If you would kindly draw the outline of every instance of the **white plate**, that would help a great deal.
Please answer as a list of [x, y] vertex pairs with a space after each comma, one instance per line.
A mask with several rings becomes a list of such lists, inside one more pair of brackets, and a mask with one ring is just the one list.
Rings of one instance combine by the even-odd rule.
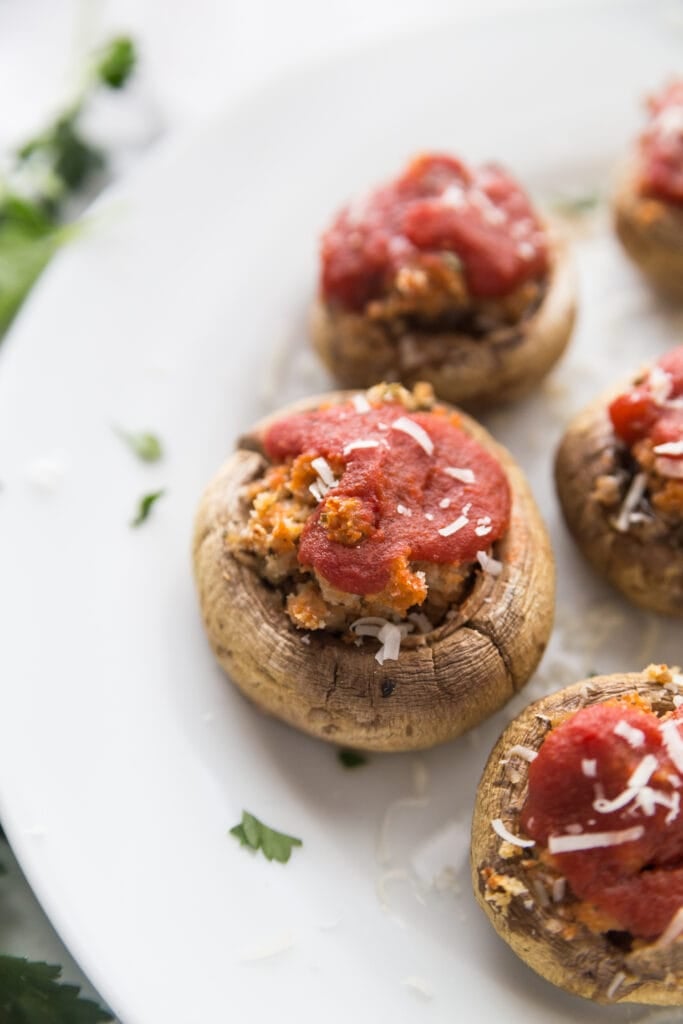
[[[91, 231], [55, 262], [0, 352], [0, 545], [3, 637], [0, 646], [0, 812], [37, 894], [75, 955], [126, 1024], [185, 1024], [223, 1020], [367, 1021], [379, 1011], [392, 1021], [450, 1021], [466, 1000], [468, 1021], [584, 1021], [588, 1007], [539, 980], [499, 941], [472, 901], [467, 868], [469, 821], [477, 778], [491, 744], [511, 714], [531, 698], [589, 672], [640, 667], [649, 660], [681, 660], [680, 625], [631, 611], [580, 562], [560, 523], [551, 486], [551, 450], [570, 413], [605, 384], [665, 350], [674, 330], [605, 231], [580, 243], [582, 319], [574, 348], [541, 394], [488, 422], [526, 466], [553, 534], [559, 561], [559, 626], [540, 672], [516, 704], [469, 736], [424, 756], [377, 757], [355, 773], [341, 769], [333, 749], [260, 716], [226, 683], [208, 651], [196, 607], [189, 558], [193, 512], [200, 491], [242, 428], [274, 403], [329, 385], [305, 347], [302, 328], [314, 280], [316, 235], [340, 201], [391, 172], [420, 147], [445, 147], [475, 158], [494, 156], [511, 165], [539, 193], [608, 185], [609, 172], [640, 124], [639, 97], [675, 67], [683, 38], [656, 6], [623, 4], [597, 13], [531, 14], [431, 31], [360, 52], [268, 87], [153, 163], [99, 207]], [[226, 833], [245, 809], [305, 841], [286, 867], [252, 855]], [[169, 454], [157, 468], [136, 463], [112, 431], [113, 424], [159, 431]], [[53, 493], [42, 493], [26, 477], [27, 469], [44, 456], [59, 459], [65, 475]], [[169, 491], [141, 530], [128, 528], [138, 495], [162, 486]], [[594, 1008], [593, 1020], [626, 1020], [624, 1008]], [[447, 866], [451, 884], [440, 891], [428, 884]]]

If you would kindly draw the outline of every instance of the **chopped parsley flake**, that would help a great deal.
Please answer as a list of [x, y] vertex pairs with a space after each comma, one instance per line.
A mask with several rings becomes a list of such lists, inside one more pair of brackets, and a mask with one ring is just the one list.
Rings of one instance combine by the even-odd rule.
[[269, 828], [258, 819], [247, 811], [243, 811], [241, 822], [230, 829], [230, 834], [236, 837], [242, 846], [246, 846], [255, 851], [260, 850], [269, 861], [276, 860], [284, 864], [290, 859], [292, 848], [303, 845], [302, 840]]
[[160, 460], [163, 454], [162, 446], [158, 437], [154, 434], [150, 432], [128, 432], [121, 430], [117, 430], [118, 435], [122, 438], [129, 447], [142, 461], [153, 462]]
[[137, 527], [146, 521], [150, 514], [153, 506], [166, 493], [163, 489], [158, 491], [150, 493], [142, 497], [140, 500], [136, 516], [131, 522], [131, 527]]

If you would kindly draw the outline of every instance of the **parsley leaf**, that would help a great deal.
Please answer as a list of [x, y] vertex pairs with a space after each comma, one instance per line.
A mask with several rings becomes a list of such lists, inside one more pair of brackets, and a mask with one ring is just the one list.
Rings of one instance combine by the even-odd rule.
[[46, 204], [48, 208], [56, 206], [56, 199], [61, 199], [64, 193], [82, 188], [94, 174], [102, 170], [105, 165], [104, 153], [100, 148], [87, 142], [80, 133], [77, 127], [78, 110], [65, 114], [41, 135], [25, 144], [18, 152], [19, 168], [23, 164], [25, 169], [32, 163], [48, 169], [57, 180], [57, 185], [52, 189], [61, 195], [51, 196]]
[[269, 861], [276, 860], [284, 864], [290, 859], [292, 848], [303, 845], [302, 840], [271, 829], [247, 811], [243, 811], [241, 823], [230, 829], [230, 834], [236, 837], [242, 846], [247, 846], [256, 852], [259, 848]]
[[154, 462], [160, 460], [163, 454], [163, 451], [161, 443], [158, 437], [150, 432], [127, 432], [116, 428], [117, 434], [125, 441], [133, 452], [142, 460], [146, 462]]
[[100, 55], [95, 71], [98, 78], [102, 83], [114, 89], [120, 89], [125, 85], [134, 69], [137, 59], [137, 55], [133, 41], [129, 37], [121, 36], [111, 40]]
[[66, 228], [30, 226], [12, 217], [5, 216], [0, 207], [0, 335], [7, 329], [27, 294], [57, 249], [74, 232]]
[[95, 1024], [114, 1020], [112, 1016], [93, 1001], [80, 996], [78, 986], [60, 983], [61, 968], [55, 965], [2, 955], [0, 959], [0, 1021], [4, 1024]]
[[366, 765], [368, 761], [367, 757], [355, 750], [347, 748], [343, 748], [338, 751], [338, 759], [344, 767], [350, 769]]
[[153, 506], [159, 499], [166, 494], [164, 489], [150, 493], [142, 497], [140, 500], [135, 518], [131, 522], [130, 526], [137, 527], [146, 521], [150, 514]]

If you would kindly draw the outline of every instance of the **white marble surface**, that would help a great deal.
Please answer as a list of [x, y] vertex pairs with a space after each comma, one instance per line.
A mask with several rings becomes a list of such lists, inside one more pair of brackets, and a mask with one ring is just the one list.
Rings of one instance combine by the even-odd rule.
[[[239, 102], [242, 95], [260, 81], [310, 60], [324, 60], [326, 55], [432, 21], [475, 16], [507, 9], [566, 6], [564, 0], [535, 4], [527, 0], [405, 0], [291, 0], [286, 4], [270, 0], [201, 0], [185, 3], [163, 0], [0, 0], [0, 95], [4, 96], [0, 136], [0, 152], [30, 134], [76, 90], [84, 55], [114, 31], [130, 32], [139, 44], [142, 65], [133, 90], [121, 102], [102, 105], [93, 128], [103, 139], [114, 140], [117, 156], [115, 171], [124, 174], [127, 166], [142, 158], [156, 140], [188, 128], [228, 102]], [[0, 881], [0, 951], [62, 963], [65, 977], [93, 991], [44, 917], [9, 850], [1, 844], [0, 859], [9, 871]], [[599, 0], [570, 0], [574, 6], [596, 4]]]

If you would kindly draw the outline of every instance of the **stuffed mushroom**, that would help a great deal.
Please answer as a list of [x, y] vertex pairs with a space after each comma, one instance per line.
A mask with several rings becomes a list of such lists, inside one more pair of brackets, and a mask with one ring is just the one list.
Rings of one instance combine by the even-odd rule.
[[315, 347], [336, 380], [346, 387], [367, 387], [379, 379], [398, 380], [411, 387], [418, 380], [430, 381], [440, 398], [468, 407], [482, 407], [513, 399], [532, 389], [557, 361], [570, 338], [575, 312], [574, 272], [566, 245], [542, 223], [523, 190], [504, 169], [490, 164], [473, 170], [455, 157], [427, 153], [414, 159], [398, 178], [341, 210], [322, 238], [319, 296], [313, 312], [312, 328]]
[[472, 876], [476, 898], [498, 933], [529, 966], [561, 989], [601, 1002], [634, 1002], [669, 1005], [683, 1005], [683, 817], [680, 800], [683, 793], [683, 675], [660, 664], [640, 673], [592, 677], [534, 703], [509, 725], [490, 756], [479, 787], [472, 827]]
[[648, 100], [649, 121], [634, 155], [623, 173], [614, 198], [615, 227], [621, 242], [629, 255], [656, 287], [672, 297], [683, 298], [683, 78], [671, 82]]
[[563, 437], [556, 457], [556, 484], [565, 519], [579, 547], [596, 569], [638, 606], [675, 616], [683, 616], [683, 346], [666, 354], [652, 367], [639, 376], [628, 390], [611, 400], [599, 399], [576, 417]]
[[255, 426], [210, 484], [197, 512], [193, 562], [204, 621], [215, 655], [234, 683], [262, 709], [317, 737], [363, 749], [398, 750], [425, 748], [458, 735], [497, 709], [527, 681], [543, 652], [551, 628], [554, 600], [554, 564], [546, 532], [523, 475], [507, 452], [470, 418], [435, 402], [430, 386], [419, 385], [411, 393], [396, 384], [375, 386], [366, 393], [328, 395], [286, 410]]

